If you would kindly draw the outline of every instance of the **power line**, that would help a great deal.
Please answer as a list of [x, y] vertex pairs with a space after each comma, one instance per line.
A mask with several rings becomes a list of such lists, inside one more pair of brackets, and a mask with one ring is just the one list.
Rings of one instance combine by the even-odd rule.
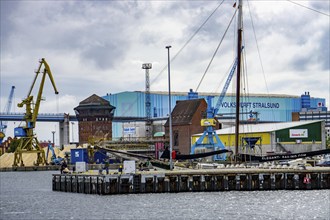
[[325, 13], [312, 8], [308, 7], [304, 5], [302, 5], [298, 3], [294, 2], [290, 0], [286, 0], [289, 2], [297, 5], [310, 10], [326, 16], [330, 17], [330, 15]]

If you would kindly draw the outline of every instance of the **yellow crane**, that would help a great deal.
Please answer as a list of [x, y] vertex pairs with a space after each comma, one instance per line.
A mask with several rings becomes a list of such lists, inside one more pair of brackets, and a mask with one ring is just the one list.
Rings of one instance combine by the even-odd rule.
[[[13, 166], [15, 167], [19, 165], [24, 166], [22, 155], [24, 153], [37, 153], [37, 159], [34, 164], [37, 166], [41, 164], [44, 165], [46, 164], [45, 152], [40, 146], [36, 136], [34, 134], [34, 129], [36, 125], [36, 122], [38, 115], [44, 85], [47, 74], [57, 95], [58, 93], [51, 71], [48, 64], [43, 57], [39, 62], [41, 62], [36, 72], [36, 75], [26, 98], [20, 103], [17, 106], [21, 108], [25, 105], [26, 106], [26, 110], [24, 118], [25, 122], [25, 127], [18, 127], [14, 129], [15, 137], [20, 137], [17, 147], [14, 154], [14, 161]], [[31, 95], [33, 88], [43, 66], [42, 76], [37, 97], [36, 101], [33, 103], [33, 95]]]

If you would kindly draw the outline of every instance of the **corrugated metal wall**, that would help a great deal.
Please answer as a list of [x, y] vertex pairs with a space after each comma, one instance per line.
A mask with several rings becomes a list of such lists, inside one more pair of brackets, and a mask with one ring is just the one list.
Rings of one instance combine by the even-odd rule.
[[295, 143], [297, 139], [301, 139], [302, 142], [321, 142], [322, 140], [322, 126], [321, 122], [315, 122], [317, 123], [306, 124], [308, 125], [297, 126], [293, 128], [295, 129], [306, 129], [308, 132], [307, 137], [297, 138], [291, 138], [289, 134], [290, 133], [289, 130], [292, 129], [292, 128], [285, 129], [276, 131], [276, 137], [277, 137], [279, 142], [291, 142]]
[[[258, 117], [260, 121], [272, 121], [281, 122], [292, 121], [292, 112], [299, 112], [301, 108], [301, 101], [300, 97], [295, 98], [293, 97], [269, 97], [265, 96], [251, 96], [246, 98], [242, 97], [241, 102], [241, 112], [245, 112], [247, 114], [242, 114], [241, 120], [246, 120], [250, 117], [249, 114], [250, 111], [258, 113]], [[116, 107], [114, 117], [123, 116], [145, 117], [145, 93], [140, 91], [136, 91], [134, 92], [123, 92], [115, 94], [108, 94], [102, 97], [111, 102], [109, 103]], [[159, 94], [151, 93], [151, 114], [153, 118], [155, 114], [158, 117], [165, 117], [169, 114], [168, 105], [168, 94], [166, 93]], [[225, 114], [232, 113], [233, 118], [234, 116], [236, 103], [234, 96], [226, 96], [221, 104], [218, 114]], [[187, 100], [188, 94], [183, 95], [173, 92], [171, 95], [171, 105], [173, 110], [177, 100]], [[122, 125], [119, 123], [113, 123], [113, 137], [121, 137], [122, 133]], [[321, 102], [325, 103], [325, 99], [319, 98], [311, 98], [311, 107], [316, 107]], [[213, 106], [217, 103], [218, 97], [213, 98]], [[206, 96], [199, 96], [199, 98], [206, 98]]]

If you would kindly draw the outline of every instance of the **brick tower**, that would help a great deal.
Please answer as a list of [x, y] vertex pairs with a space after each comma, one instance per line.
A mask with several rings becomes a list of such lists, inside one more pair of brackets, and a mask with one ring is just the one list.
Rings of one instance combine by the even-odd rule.
[[79, 144], [88, 143], [89, 139], [93, 138], [94, 139], [112, 139], [112, 121], [115, 109], [115, 107], [109, 104], [110, 102], [94, 94], [93, 95], [82, 101], [78, 104], [80, 105], [74, 108], [78, 122], [79, 126]]

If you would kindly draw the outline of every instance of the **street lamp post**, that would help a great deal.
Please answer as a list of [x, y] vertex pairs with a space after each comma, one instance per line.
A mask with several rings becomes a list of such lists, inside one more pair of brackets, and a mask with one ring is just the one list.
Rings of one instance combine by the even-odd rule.
[[53, 147], [55, 147], [55, 131], [52, 131], [53, 139]]
[[74, 132], [73, 125], [74, 127], [74, 122], [71, 122], [72, 128], [72, 143], [74, 143], [74, 135], [73, 130]]
[[173, 143], [172, 138], [172, 123], [171, 106], [171, 92], [170, 75], [170, 50], [171, 46], [166, 46], [166, 48], [168, 51], [168, 79], [169, 101], [169, 123], [170, 147], [170, 170], [174, 169], [173, 168], [172, 157], [172, 148], [173, 150], [172, 143]]

